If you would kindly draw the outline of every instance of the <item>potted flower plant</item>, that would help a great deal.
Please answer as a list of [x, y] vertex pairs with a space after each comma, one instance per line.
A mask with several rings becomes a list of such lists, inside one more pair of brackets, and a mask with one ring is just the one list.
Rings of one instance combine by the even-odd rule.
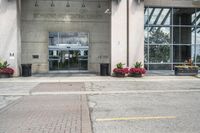
[[174, 68], [174, 72], [176, 76], [193, 76], [198, 75], [198, 73], [199, 67], [194, 65], [193, 64], [192, 60], [190, 58], [188, 61], [186, 60], [184, 65], [175, 66]]
[[124, 64], [122, 64], [121, 62], [116, 65], [116, 68], [113, 69], [114, 76], [119, 77], [125, 77], [126, 74], [128, 74], [128, 68], [123, 68]]
[[129, 69], [129, 76], [134, 77], [142, 77], [146, 72], [145, 68], [142, 68], [142, 63], [141, 62], [137, 62], [133, 65], [135, 66]]
[[8, 78], [12, 76], [14, 72], [14, 70], [12, 68], [8, 67], [9, 65], [7, 62], [7, 61], [3, 62], [0, 62], [0, 78]]

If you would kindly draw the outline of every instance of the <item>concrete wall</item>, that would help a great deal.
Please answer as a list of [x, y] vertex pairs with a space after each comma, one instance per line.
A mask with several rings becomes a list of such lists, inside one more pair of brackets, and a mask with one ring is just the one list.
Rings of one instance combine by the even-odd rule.
[[120, 3], [115, 2], [117, 1], [112, 1], [112, 5], [111, 8], [112, 12], [111, 17], [111, 70], [113, 70], [116, 66], [117, 63], [122, 62], [126, 67], [127, 63], [127, 2], [126, 0], [122, 0], [118, 2]]
[[129, 65], [130, 67], [134, 65], [137, 61], [142, 62], [143, 65], [144, 63], [144, 2], [138, 3], [137, 1], [133, 0], [129, 0], [129, 49]]
[[[17, 76], [20, 74], [19, 67], [21, 63], [21, 50], [20, 33], [20, 7], [19, 5], [20, 1], [12, 0], [0, 0], [0, 56], [1, 60], [7, 60], [10, 65], [10, 67], [14, 68], [15, 72], [14, 75]], [[9, 55], [12, 54], [12, 56]]]
[[200, 4], [194, 4], [193, 0], [144, 0], [145, 7], [146, 6], [162, 6], [167, 7], [165, 6], [172, 7], [200, 7]]
[[[21, 22], [22, 28], [22, 63], [33, 63], [33, 72], [41, 73], [44, 72], [48, 72], [48, 32], [89, 32], [90, 36], [89, 39], [90, 43], [89, 48], [89, 71], [94, 72], [99, 72], [99, 63], [110, 63], [110, 15], [103, 13], [108, 7], [108, 1], [101, 2], [101, 8], [97, 8], [97, 1], [86, 2], [86, 8], [81, 8], [82, 1], [70, 1], [70, 6], [68, 9], [66, 6], [66, 1], [54, 1], [55, 7], [51, 8], [51, 1], [38, 1], [39, 7], [34, 7], [35, 4], [33, 0], [22, 0], [22, 17]], [[32, 59], [33, 54], [39, 55], [39, 59]]]

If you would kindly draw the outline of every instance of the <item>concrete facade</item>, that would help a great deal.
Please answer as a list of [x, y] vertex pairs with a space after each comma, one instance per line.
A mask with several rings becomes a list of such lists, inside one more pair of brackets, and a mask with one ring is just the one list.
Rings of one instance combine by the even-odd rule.
[[[110, 63], [110, 15], [103, 13], [108, 7], [108, 1], [101, 2], [101, 8], [97, 8], [97, 2], [93, 1], [85, 3], [87, 7], [83, 8], [81, 6], [81, 1], [70, 1], [70, 7], [66, 8], [66, 1], [55, 1], [55, 7], [51, 7], [51, 1], [39, 1], [39, 7], [34, 7], [35, 1], [29, 0], [22, 0], [22, 17], [21, 21], [22, 25], [22, 63], [33, 63], [33, 73], [44, 73], [48, 72], [48, 32], [89, 32], [89, 49], [88, 70], [91, 72], [99, 72], [99, 63]], [[31, 56], [35, 54], [39, 55], [39, 59], [33, 59]]]
[[11, 67], [15, 69], [15, 75], [19, 75], [20, 71], [19, 70], [19, 64], [21, 64], [21, 50], [20, 23], [20, 1], [12, 0], [6, 1], [8, 0], [0, 0], [0, 60], [7, 60]]
[[[121, 62], [130, 67], [137, 61], [144, 62], [144, 6], [171, 7], [200, 7], [200, 4], [196, 4], [191, 0], [100, 0], [101, 8], [97, 8], [98, 0], [86, 0], [85, 2], [86, 8], [81, 8], [82, 0], [70, 1], [70, 7], [66, 7], [66, 1], [60, 0], [54, 0], [55, 7], [51, 7], [51, 0], [44, 0], [38, 1], [38, 7], [35, 7], [35, 1], [31, 0], [0, 0], [0, 44], [0, 56], [2, 59], [7, 60], [16, 71], [15, 75], [21, 75], [19, 70], [21, 63], [32, 63], [32, 73], [49, 73], [48, 58], [48, 32], [89, 32], [89, 44], [88, 67], [88, 71], [99, 73], [100, 69], [98, 64], [103, 63], [110, 63], [111, 74], [117, 63]], [[39, 55], [39, 59], [33, 59], [32, 55]], [[111, 12], [105, 13], [106, 9], [110, 9]]]

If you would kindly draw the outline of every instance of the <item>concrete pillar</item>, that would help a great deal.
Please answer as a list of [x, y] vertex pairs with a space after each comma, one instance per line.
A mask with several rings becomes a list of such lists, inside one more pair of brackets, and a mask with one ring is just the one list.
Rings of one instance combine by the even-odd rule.
[[129, 42], [128, 49], [128, 53], [129, 57], [128, 58], [130, 67], [134, 65], [136, 61], [142, 62], [143, 65], [144, 63], [144, 2], [142, 1], [141, 0], [139, 4], [138, 1], [134, 0], [129, 0], [129, 13], [128, 11], [129, 19], [129, 26], [128, 30], [129, 34], [128, 40]]
[[121, 62], [127, 65], [127, 0], [120, 0], [119, 2], [115, 1], [111, 1], [111, 12], [112, 10], [111, 17], [111, 73], [114, 67], [115, 68], [117, 63]]
[[20, 5], [20, 0], [0, 0], [0, 59], [3, 60], [7, 60], [10, 65], [10, 67], [14, 68], [15, 72], [14, 75], [17, 76], [19, 75], [19, 68], [21, 57], [21, 50], [20, 29], [20, 8], [19, 3]]

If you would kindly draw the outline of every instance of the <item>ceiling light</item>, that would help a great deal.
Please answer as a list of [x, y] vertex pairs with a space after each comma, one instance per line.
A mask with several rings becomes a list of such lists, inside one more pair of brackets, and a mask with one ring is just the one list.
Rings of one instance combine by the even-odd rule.
[[35, 7], [39, 7], [38, 2], [37, 0], [35, 2]]
[[67, 2], [66, 7], [70, 7], [70, 5], [69, 0], [67, 0]]
[[98, 0], [98, 4], [97, 7], [100, 8], [101, 8], [101, 5], [100, 0]]
[[51, 7], [55, 7], [55, 5], [53, 1], [54, 0], [52, 0]]
[[83, 8], [86, 7], [85, 2], [85, 0], [83, 0], [82, 6]]

